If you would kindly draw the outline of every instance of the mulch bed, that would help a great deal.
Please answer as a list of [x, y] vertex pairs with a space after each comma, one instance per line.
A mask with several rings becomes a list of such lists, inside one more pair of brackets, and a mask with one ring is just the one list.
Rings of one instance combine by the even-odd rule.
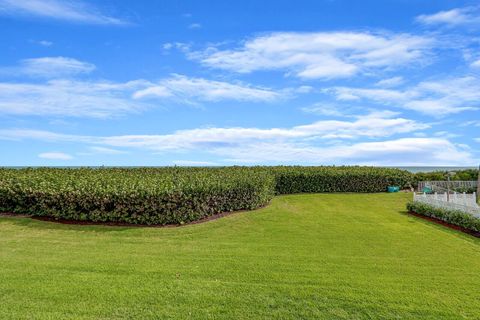
[[234, 214], [241, 213], [249, 211], [255, 211], [265, 207], [266, 206], [261, 207], [253, 210], [242, 210], [227, 212], [220, 213], [205, 217], [199, 220], [194, 221], [182, 224], [153, 225], [137, 224], [117, 222], [103, 222], [83, 221], [63, 219], [56, 219], [51, 217], [43, 216], [28, 215], [8, 213], [0, 213], [0, 217], [15, 217], [30, 218], [36, 220], [71, 225], [91, 225], [110, 226], [133, 227], [142, 227], [165, 228], [174, 228], [203, 223], [214, 220]]
[[471, 235], [475, 237], [480, 238], [480, 232], [473, 231], [447, 222], [441, 220], [433, 217], [430, 217], [418, 214], [414, 212], [409, 212], [409, 214], [422, 219], [442, 225], [448, 228], [463, 232], [464, 233]]

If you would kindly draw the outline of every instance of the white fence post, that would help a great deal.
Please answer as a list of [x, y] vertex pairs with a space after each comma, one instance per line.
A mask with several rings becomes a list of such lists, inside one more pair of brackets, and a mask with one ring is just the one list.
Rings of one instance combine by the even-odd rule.
[[480, 218], [480, 206], [476, 202], [476, 194], [469, 194], [463, 193], [463, 196], [459, 197], [457, 193], [452, 197], [451, 197], [449, 202], [446, 201], [445, 194], [438, 195], [438, 193], [430, 194], [422, 193], [424, 194], [417, 194], [415, 192], [413, 197], [414, 201], [425, 203], [437, 207], [447, 209], [458, 210], [463, 212], [468, 213]]

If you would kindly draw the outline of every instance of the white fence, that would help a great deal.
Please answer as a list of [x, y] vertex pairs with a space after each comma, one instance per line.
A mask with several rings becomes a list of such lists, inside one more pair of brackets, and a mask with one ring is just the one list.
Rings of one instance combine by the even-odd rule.
[[413, 193], [413, 200], [419, 202], [425, 203], [433, 206], [445, 209], [450, 209], [462, 211], [473, 215], [480, 218], [480, 207], [476, 202], [476, 194], [456, 193], [452, 193], [447, 196], [447, 193], [439, 194]]
[[428, 187], [432, 189], [434, 192], [436, 189], [443, 190], [447, 190], [448, 186], [451, 190], [456, 189], [476, 189], [477, 187], [477, 181], [449, 181], [451, 182], [445, 181], [420, 181], [422, 182], [418, 182], [418, 191], [422, 191], [424, 187]]

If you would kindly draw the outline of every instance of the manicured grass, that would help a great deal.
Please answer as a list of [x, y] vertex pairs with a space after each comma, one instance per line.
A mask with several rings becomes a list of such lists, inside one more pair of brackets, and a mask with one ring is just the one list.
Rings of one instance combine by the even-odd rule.
[[313, 194], [276, 197], [268, 207], [256, 211], [239, 213], [207, 223], [175, 228], [140, 228], [62, 225], [23, 218], [0, 218], [0, 319], [189, 319], [247, 319], [258, 318], [297, 319], [409, 319], [480, 318], [480, 240], [406, 214], [404, 205], [412, 196], [407, 194]]

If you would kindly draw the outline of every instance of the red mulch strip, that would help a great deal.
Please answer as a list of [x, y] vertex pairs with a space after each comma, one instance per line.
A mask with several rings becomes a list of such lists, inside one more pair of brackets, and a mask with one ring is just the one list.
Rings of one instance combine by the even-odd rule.
[[242, 210], [227, 212], [220, 213], [205, 217], [201, 219], [194, 221], [182, 224], [153, 225], [139, 224], [126, 223], [120, 222], [101, 222], [85, 221], [62, 219], [56, 219], [51, 217], [43, 216], [28, 215], [9, 213], [0, 213], [0, 217], [18, 217], [29, 218], [41, 221], [51, 222], [70, 225], [92, 225], [111, 226], [134, 227], [143, 227], [166, 228], [172, 228], [203, 223], [214, 220], [234, 214], [241, 213], [248, 211], [253, 211], [266, 207], [264, 206], [253, 210]]
[[475, 237], [480, 238], [480, 232], [473, 231], [444, 221], [433, 217], [430, 217], [418, 214], [414, 212], [410, 211], [409, 214], [422, 219], [442, 225], [448, 228], [463, 232], [464, 233], [471, 235]]

